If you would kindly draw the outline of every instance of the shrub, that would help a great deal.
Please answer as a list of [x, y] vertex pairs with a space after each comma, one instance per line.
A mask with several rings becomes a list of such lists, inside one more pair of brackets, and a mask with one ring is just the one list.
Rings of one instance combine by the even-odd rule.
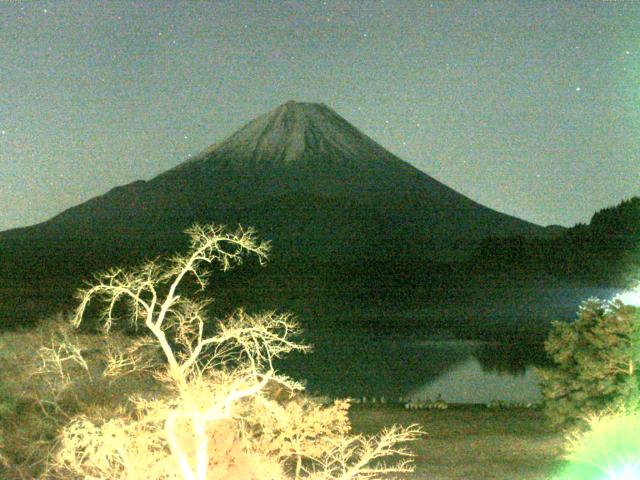
[[[56, 436], [73, 415], [82, 412], [91, 418], [104, 418], [108, 413], [112, 415], [123, 399], [134, 393], [152, 389], [155, 382], [138, 372], [117, 379], [101, 375], [106, 363], [102, 352], [117, 349], [122, 349], [131, 344], [131, 339], [117, 333], [105, 337], [81, 333], [74, 329], [61, 314], [38, 321], [35, 327], [9, 332], [3, 332], [0, 336], [0, 377], [0, 477], [4, 479], [14, 478], [18, 479], [37, 478], [42, 471]], [[74, 361], [83, 358], [81, 363]]]
[[[105, 363], [100, 373], [102, 378], [117, 378], [136, 372], [149, 372], [162, 388], [130, 397], [130, 402], [101, 415], [78, 412], [60, 433], [58, 444], [44, 476], [48, 478], [157, 479], [306, 479], [313, 480], [381, 478], [388, 474], [412, 471], [408, 451], [397, 445], [417, 438], [421, 432], [417, 426], [391, 427], [372, 438], [351, 434], [347, 417], [348, 401], [339, 401], [324, 407], [299, 394], [280, 404], [272, 398], [270, 385], [280, 385], [291, 391], [302, 391], [302, 385], [274, 371], [273, 360], [295, 350], [308, 350], [295, 339], [300, 329], [290, 315], [269, 312], [253, 316], [241, 310], [217, 322], [214, 334], [205, 335], [208, 300], [185, 295], [181, 289], [186, 277], [191, 277], [203, 290], [208, 280], [208, 265], [217, 262], [224, 271], [238, 264], [246, 254], [254, 254], [262, 263], [266, 258], [269, 245], [257, 242], [251, 230], [227, 234], [220, 227], [196, 225], [187, 231], [192, 241], [188, 254], [176, 256], [166, 262], [152, 261], [132, 269], [114, 269], [96, 276], [96, 282], [78, 293], [80, 304], [73, 321], [79, 327], [90, 302], [97, 299], [104, 307], [99, 321], [107, 338], [118, 321], [118, 305], [125, 305], [129, 324], [148, 333], [124, 347], [107, 348]], [[68, 339], [45, 351], [47, 362], [65, 378], [63, 363], [69, 361], [88, 372], [82, 349]], [[386, 464], [380, 460], [393, 454], [401, 457], [396, 463]]]
[[597, 413], [616, 403], [638, 402], [638, 368], [640, 359], [639, 322], [635, 321], [637, 308], [625, 305], [618, 300], [606, 302], [595, 299], [589, 299], [581, 305], [577, 319], [574, 323], [555, 322], [545, 344], [545, 349], [555, 363], [555, 368], [538, 369], [546, 414], [555, 426], [566, 426], [575, 424], [590, 413]]

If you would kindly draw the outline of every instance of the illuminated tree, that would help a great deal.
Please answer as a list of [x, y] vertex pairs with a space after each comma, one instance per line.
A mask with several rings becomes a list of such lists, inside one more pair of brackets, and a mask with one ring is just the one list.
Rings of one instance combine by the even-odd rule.
[[555, 368], [539, 369], [546, 414], [555, 425], [569, 425], [577, 422], [587, 415], [600, 412], [613, 404], [637, 401], [639, 391], [638, 370], [640, 359], [640, 324], [635, 318], [637, 307], [625, 305], [620, 301], [605, 302], [595, 299], [590, 299], [581, 305], [577, 319], [574, 323], [556, 322], [545, 343], [545, 349], [555, 363]]
[[[376, 479], [392, 473], [412, 471], [408, 451], [397, 445], [417, 438], [421, 432], [417, 426], [391, 428], [372, 438], [349, 434], [348, 403], [340, 400], [326, 407], [315, 404], [303, 395], [301, 384], [275, 371], [273, 361], [294, 350], [305, 351], [309, 348], [295, 339], [301, 330], [290, 315], [269, 312], [255, 316], [239, 310], [225, 319], [216, 322], [215, 334], [205, 335], [208, 299], [196, 300], [182, 291], [183, 281], [190, 276], [202, 290], [207, 284], [210, 264], [217, 263], [224, 271], [240, 263], [245, 255], [254, 254], [262, 264], [267, 258], [268, 244], [256, 241], [253, 230], [241, 230], [230, 235], [220, 227], [197, 225], [186, 231], [192, 240], [187, 255], [177, 255], [165, 263], [153, 260], [133, 269], [114, 269], [96, 276], [96, 282], [79, 292], [80, 303], [74, 318], [74, 325], [80, 327], [90, 302], [97, 300], [104, 306], [100, 316], [100, 326], [107, 337], [118, 320], [116, 313], [124, 305], [127, 319], [133, 327], [147, 332], [123, 348], [109, 347], [102, 376], [113, 378], [135, 372], [148, 371], [161, 386], [151, 394], [140, 394], [131, 398], [131, 402], [98, 419], [78, 414], [63, 430], [45, 477], [120, 479], [178, 479], [191, 480], [220, 479]], [[82, 349], [66, 343], [47, 350], [50, 365], [57, 367], [67, 360], [83, 365]], [[271, 397], [269, 385], [279, 385], [293, 392], [289, 401], [280, 403]], [[390, 455], [399, 455], [397, 462], [389, 465], [379, 460]]]

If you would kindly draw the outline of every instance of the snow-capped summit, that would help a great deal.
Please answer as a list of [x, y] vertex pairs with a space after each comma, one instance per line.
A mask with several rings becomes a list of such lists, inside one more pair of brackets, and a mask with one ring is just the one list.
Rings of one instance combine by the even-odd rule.
[[205, 159], [213, 155], [230, 155], [254, 163], [266, 162], [270, 164], [287, 163], [304, 160], [305, 155], [310, 156], [322, 155], [326, 159], [342, 161], [360, 159], [383, 154], [383, 149], [372, 140], [355, 129], [344, 119], [323, 104], [288, 101], [275, 109], [253, 120], [225, 140], [200, 155], [199, 158]]

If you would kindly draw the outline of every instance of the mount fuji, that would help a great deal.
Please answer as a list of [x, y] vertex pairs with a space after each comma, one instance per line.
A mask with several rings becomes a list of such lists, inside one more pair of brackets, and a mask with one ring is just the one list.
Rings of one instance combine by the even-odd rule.
[[305, 305], [313, 298], [325, 305], [334, 303], [319, 298], [337, 298], [347, 306], [357, 295], [366, 300], [383, 301], [384, 292], [413, 292], [405, 286], [426, 282], [439, 291], [450, 288], [442, 285], [467, 279], [465, 272], [453, 274], [458, 266], [474, 261], [472, 255], [483, 238], [548, 237], [548, 229], [482, 206], [395, 156], [323, 104], [290, 102], [254, 119], [229, 137], [154, 178], [124, 185], [69, 209], [38, 225], [0, 232], [0, 283], [5, 286], [0, 315], [17, 321], [16, 312], [31, 319], [24, 301], [39, 305], [43, 298], [52, 309], [69, 300], [71, 291], [86, 275], [113, 266], [137, 263], [146, 258], [169, 255], [187, 246], [183, 230], [195, 222], [256, 227], [259, 238], [271, 240], [272, 250], [267, 271], [244, 268], [231, 288], [241, 294], [239, 301], [266, 296], [277, 306], [289, 300], [278, 295], [292, 295]]
[[362, 133], [334, 111], [322, 104], [290, 101], [256, 118], [227, 138], [188, 160], [148, 181], [141, 180], [119, 187], [67, 210], [41, 224], [0, 233], [0, 242], [41, 241], [53, 242], [62, 249], [66, 243], [113, 251], [155, 255], [192, 222], [254, 225], [262, 236], [274, 240], [274, 254], [308, 256], [326, 260], [346, 256], [356, 261], [358, 256], [377, 252], [418, 254], [437, 260], [465, 254], [469, 246], [487, 237], [544, 236], [544, 228], [485, 207], [460, 194], [399, 158]]

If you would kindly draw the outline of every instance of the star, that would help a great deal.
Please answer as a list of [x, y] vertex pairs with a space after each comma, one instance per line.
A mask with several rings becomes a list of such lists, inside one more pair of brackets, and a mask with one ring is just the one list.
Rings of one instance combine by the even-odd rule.
[[576, 87], [575, 91], [576, 89], [576, 93], [577, 92], [581, 91], [581, 87]]

